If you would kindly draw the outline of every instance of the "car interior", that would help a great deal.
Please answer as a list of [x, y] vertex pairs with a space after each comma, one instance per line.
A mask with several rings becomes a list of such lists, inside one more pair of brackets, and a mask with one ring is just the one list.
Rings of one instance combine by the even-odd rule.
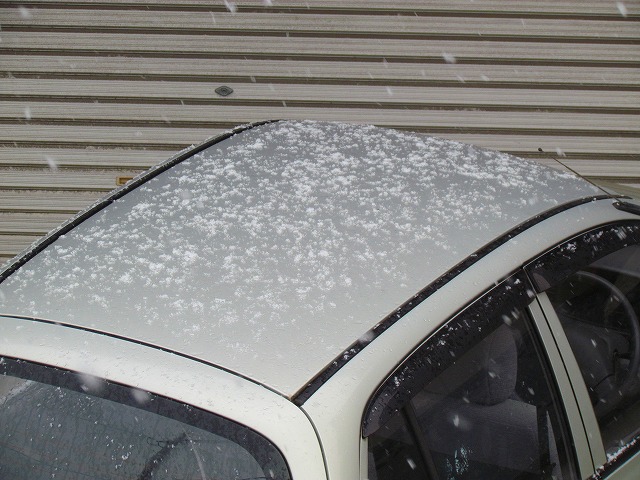
[[486, 331], [478, 332], [478, 341], [416, 394], [408, 405], [390, 422], [369, 438], [370, 480], [390, 480], [394, 478], [423, 479], [497, 479], [572, 478], [573, 466], [566, 440], [566, 429], [559, 418], [557, 395], [549, 379], [549, 370], [531, 330], [530, 320], [524, 310], [516, 310], [492, 321]]
[[607, 453], [612, 454], [640, 433], [640, 321], [640, 245], [632, 245], [602, 258], [574, 274], [547, 292], [564, 329], [580, 369], [592, 402]]

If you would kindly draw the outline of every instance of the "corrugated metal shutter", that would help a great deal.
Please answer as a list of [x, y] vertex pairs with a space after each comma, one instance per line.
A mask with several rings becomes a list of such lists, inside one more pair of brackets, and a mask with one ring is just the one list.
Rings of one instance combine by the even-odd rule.
[[[177, 150], [241, 123], [274, 118], [320, 119], [370, 123], [424, 132], [481, 145], [552, 163], [555, 155], [570, 167], [595, 180], [640, 187], [640, 2], [599, 0], [454, 0], [426, 2], [421, 0], [258, 0], [254, 1], [156, 0], [40, 0], [0, 3], [0, 71], [0, 263], [123, 180], [164, 159]], [[234, 91], [224, 98], [214, 91], [224, 84]]]

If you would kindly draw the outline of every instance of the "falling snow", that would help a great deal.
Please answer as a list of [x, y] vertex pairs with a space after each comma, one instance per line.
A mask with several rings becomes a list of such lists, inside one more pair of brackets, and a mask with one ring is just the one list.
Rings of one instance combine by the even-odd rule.
[[48, 155], [46, 155], [45, 158], [45, 160], [50, 170], [55, 171], [59, 170], [58, 169], [58, 165], [55, 159], [55, 158], [52, 157]]
[[23, 19], [29, 19], [33, 18], [33, 14], [32, 14], [31, 10], [23, 6], [20, 6], [18, 7], [20, 15]]
[[235, 2], [224, 0], [224, 4], [228, 11], [232, 13], [236, 13], [238, 8]]
[[624, 3], [622, 2], [616, 2], [616, 5], [619, 12], [623, 17], [627, 17], [628, 13], [628, 11]]
[[453, 64], [457, 62], [457, 60], [455, 56], [453, 54], [449, 53], [443, 52], [442, 56], [443, 56], [444, 61], [449, 64]]

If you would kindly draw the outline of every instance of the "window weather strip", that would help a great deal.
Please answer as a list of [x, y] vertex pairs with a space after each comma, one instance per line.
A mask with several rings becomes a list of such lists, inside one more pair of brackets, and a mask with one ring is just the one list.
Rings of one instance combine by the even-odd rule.
[[640, 244], [640, 221], [634, 220], [627, 220], [606, 224], [580, 233], [549, 250], [527, 264], [525, 270], [531, 279], [539, 294], [558, 284], [578, 270], [611, 253], [631, 245]]

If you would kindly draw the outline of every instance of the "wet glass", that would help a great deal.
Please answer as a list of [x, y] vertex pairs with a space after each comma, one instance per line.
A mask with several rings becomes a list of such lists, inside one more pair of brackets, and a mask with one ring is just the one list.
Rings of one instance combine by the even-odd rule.
[[542, 478], [577, 479], [574, 453], [560, 400], [546, 356], [526, 309], [502, 305], [500, 311], [489, 312], [486, 307], [502, 296], [496, 292], [451, 321], [453, 328], [443, 328], [420, 348], [430, 353], [425, 355], [424, 368], [398, 378], [398, 392], [402, 389], [403, 380], [411, 376], [413, 381], [436, 365], [437, 373], [418, 389], [396, 414], [369, 437], [369, 479], [374, 480], [392, 480], [397, 478], [454, 480], [483, 479], [537, 479]]
[[609, 455], [613, 455], [619, 448], [628, 444], [640, 434], [640, 379], [639, 375], [640, 355], [640, 245], [631, 245], [610, 254], [586, 266], [546, 292], [558, 316], [579, 366], [597, 417], [604, 445]]
[[141, 391], [106, 382], [97, 378], [0, 357], [0, 478], [33, 480], [42, 479], [214, 479], [225, 480], [258, 479], [289, 480], [289, 474], [285, 462], [274, 446], [255, 432], [241, 425], [190, 406]]

